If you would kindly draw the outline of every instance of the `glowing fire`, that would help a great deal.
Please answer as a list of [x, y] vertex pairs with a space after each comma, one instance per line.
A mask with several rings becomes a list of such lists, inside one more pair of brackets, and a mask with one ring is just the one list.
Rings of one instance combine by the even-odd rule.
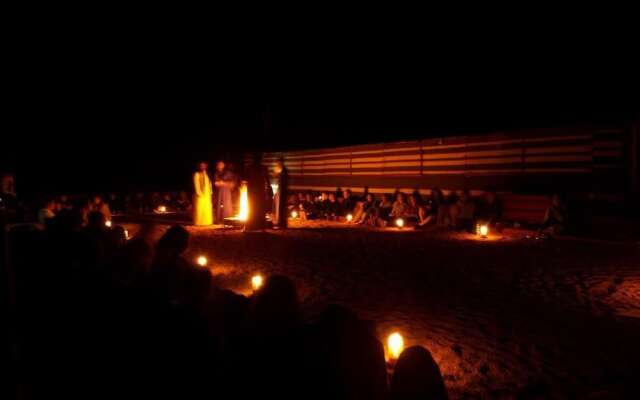
[[488, 225], [482, 224], [478, 224], [476, 227], [476, 233], [477, 235], [483, 237], [481, 238], [486, 238], [488, 234]]
[[247, 183], [242, 181], [240, 188], [240, 209], [238, 214], [237, 219], [241, 221], [247, 221], [249, 214], [249, 205], [248, 196]]
[[254, 291], [258, 290], [263, 284], [263, 277], [259, 274], [255, 274], [251, 279], [251, 284]]
[[353, 218], [352, 214], [348, 214], [346, 217], [347, 221], [350, 222], [351, 222]]
[[297, 218], [298, 216], [298, 212], [294, 210], [291, 213], [291, 217], [293, 218]]
[[404, 225], [404, 220], [402, 218], [398, 218], [396, 221], [396, 224], [398, 228], [402, 228]]
[[127, 229], [124, 229], [125, 240], [126, 238], [127, 240], [131, 237], [129, 237], [129, 233]]
[[401, 334], [397, 332], [392, 332], [394, 333], [390, 334], [387, 341], [388, 355], [389, 360], [397, 360], [404, 349], [404, 342], [403, 338]]
[[206, 257], [202, 255], [198, 257], [196, 261], [198, 265], [202, 266], [203, 267], [207, 265], [208, 263], [208, 261]]
[[165, 213], [167, 210], [166, 206], [162, 205], [158, 207], [158, 212], [161, 213]]
[[108, 227], [112, 227], [112, 222], [111, 220], [107, 220], [106, 222], [105, 220], [105, 226]]

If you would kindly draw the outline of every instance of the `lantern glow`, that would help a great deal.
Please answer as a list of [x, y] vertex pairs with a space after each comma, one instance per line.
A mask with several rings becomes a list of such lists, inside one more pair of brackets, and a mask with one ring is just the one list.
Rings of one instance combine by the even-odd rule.
[[206, 257], [202, 255], [196, 259], [197, 264], [203, 267], [207, 265], [208, 263], [208, 261]]
[[351, 222], [353, 218], [352, 214], [349, 214], [346, 216], [346, 220], [349, 222]]
[[254, 291], [257, 291], [263, 284], [263, 277], [259, 274], [255, 274], [251, 279], [251, 284]]
[[125, 239], [129, 240], [127, 239], [129, 239], [129, 233], [127, 229], [124, 229], [124, 233]]
[[163, 213], [165, 213], [167, 210], [166, 206], [162, 205], [161, 204], [158, 208], [158, 212]]
[[480, 225], [479, 229], [479, 233], [481, 237], [486, 238], [488, 234], [488, 226], [486, 225]]
[[387, 341], [388, 355], [389, 360], [397, 360], [404, 349], [404, 342], [403, 338], [401, 334], [397, 332], [392, 332], [394, 333], [390, 334]]
[[396, 218], [396, 224], [398, 228], [402, 228], [404, 225], [404, 220], [402, 218], [398, 218], [397, 220]]
[[105, 226], [110, 228], [111, 226], [112, 228], [112, 221], [110, 220], [106, 220], [105, 222]]
[[293, 218], [297, 218], [298, 216], [298, 212], [295, 210], [294, 209], [291, 213], [291, 217]]

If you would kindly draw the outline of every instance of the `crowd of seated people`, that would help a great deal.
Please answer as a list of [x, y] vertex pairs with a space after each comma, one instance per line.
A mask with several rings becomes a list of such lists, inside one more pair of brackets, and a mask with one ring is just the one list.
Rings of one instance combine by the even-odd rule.
[[126, 240], [121, 227], [105, 225], [106, 216], [98, 209], [90, 212], [85, 227], [81, 210], [71, 208], [68, 213], [59, 213], [45, 220], [46, 230], [14, 231], [11, 237], [12, 270], [16, 271], [17, 307], [21, 316], [22, 372], [28, 378], [21, 389], [27, 398], [175, 398], [227, 398], [233, 395], [246, 398], [389, 399], [420, 398], [446, 399], [447, 395], [440, 370], [427, 350], [421, 347], [409, 347], [397, 361], [395, 371], [389, 385], [383, 346], [376, 336], [373, 325], [342, 306], [330, 306], [314, 321], [302, 322], [295, 285], [285, 276], [269, 276], [261, 288], [248, 297], [220, 288], [208, 269], [200, 267], [185, 257], [189, 246], [189, 231], [178, 225], [169, 228], [155, 244], [142, 235]]
[[[378, 198], [366, 189], [360, 197], [348, 189], [342, 190], [338, 188], [335, 192], [322, 192], [317, 194], [312, 191], [294, 193], [289, 197], [288, 208], [290, 215], [298, 216], [303, 220], [322, 219], [348, 222], [349, 223], [383, 227], [394, 226], [394, 221], [401, 218], [406, 226], [412, 226], [418, 229], [438, 227], [461, 231], [474, 232], [478, 224], [485, 224], [494, 227], [502, 225], [503, 205], [495, 190], [484, 190], [480, 196], [474, 197], [469, 190], [451, 191], [447, 196], [438, 188], [431, 189], [429, 195], [424, 198], [418, 189], [408, 195], [398, 190], [393, 195], [385, 193]], [[540, 223], [540, 233], [555, 234], [562, 232], [567, 220], [566, 208], [558, 195], [554, 195], [544, 218]]]

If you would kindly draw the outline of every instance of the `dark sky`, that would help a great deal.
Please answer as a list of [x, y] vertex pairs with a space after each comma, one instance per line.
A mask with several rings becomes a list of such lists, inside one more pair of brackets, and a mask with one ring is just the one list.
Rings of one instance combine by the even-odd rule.
[[[205, 64], [177, 56], [171, 59], [134, 52], [128, 54], [92, 52], [77, 54], [54, 51], [42, 54], [43, 59], [15, 62], [8, 94], [8, 122], [4, 130], [1, 169], [15, 171], [24, 190], [43, 191], [131, 190], [139, 187], [176, 188], [187, 186], [194, 163], [200, 159], [233, 158], [253, 148], [268, 149], [306, 148], [400, 140], [442, 135], [582, 124], [625, 123], [638, 117], [637, 78], [626, 72], [624, 59], [599, 57], [588, 53], [570, 60], [554, 55], [496, 57], [487, 53], [468, 53], [454, 59], [430, 53], [426, 64], [394, 57], [350, 59], [320, 56], [289, 61], [274, 53], [233, 64], [221, 56]], [[265, 115], [269, 115], [269, 130], [265, 133]]]

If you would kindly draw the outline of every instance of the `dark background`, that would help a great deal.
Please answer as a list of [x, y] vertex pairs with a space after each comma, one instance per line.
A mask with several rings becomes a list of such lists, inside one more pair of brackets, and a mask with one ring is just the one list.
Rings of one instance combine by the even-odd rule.
[[7, 90], [6, 124], [3, 130], [0, 170], [15, 172], [19, 193], [113, 191], [190, 188], [190, 176], [197, 161], [224, 158], [239, 164], [244, 153], [253, 150], [298, 149], [522, 129], [586, 125], [622, 125], [638, 117], [637, 85], [630, 48], [609, 51], [605, 55], [588, 50], [534, 53], [524, 49], [458, 51], [456, 56], [424, 49], [411, 58], [389, 53], [357, 54], [310, 53], [303, 57], [290, 51], [287, 58], [276, 52], [250, 54], [254, 49], [247, 49], [248, 58], [229, 58], [214, 50], [208, 59], [193, 59], [188, 55], [134, 49], [66, 48], [44, 45], [38, 49], [17, 47], [19, 56], [12, 58]]

